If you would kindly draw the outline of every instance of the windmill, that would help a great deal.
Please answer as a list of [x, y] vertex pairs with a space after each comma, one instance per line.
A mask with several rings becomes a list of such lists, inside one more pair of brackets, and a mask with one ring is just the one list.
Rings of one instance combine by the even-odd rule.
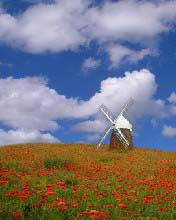
[[[117, 117], [115, 118], [105, 105], [102, 104], [99, 109], [105, 116], [111, 124], [104, 132], [95, 148], [97, 150], [101, 145], [111, 130], [112, 132], [110, 146], [114, 140], [115, 139], [117, 140], [114, 142], [120, 142], [121, 146], [127, 150], [132, 142], [131, 132], [132, 130], [132, 125], [124, 116], [124, 115], [128, 110], [130, 107], [134, 102], [135, 101], [131, 98], [125, 105]], [[126, 135], [124, 134], [125, 132], [123, 131], [127, 131], [128, 134], [130, 134], [131, 135]], [[127, 139], [127, 136], [129, 136], [131, 137]]]

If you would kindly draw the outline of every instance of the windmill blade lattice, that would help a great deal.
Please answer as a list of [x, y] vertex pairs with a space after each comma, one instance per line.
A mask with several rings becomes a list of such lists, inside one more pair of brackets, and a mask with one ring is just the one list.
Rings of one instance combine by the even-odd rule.
[[111, 126], [105, 130], [103, 134], [100, 138], [97, 145], [96, 145], [95, 149], [97, 150], [100, 146], [104, 140], [111, 130], [112, 128], [112, 126]]
[[123, 109], [121, 113], [122, 115], [126, 114], [130, 107], [134, 104], [134, 101], [131, 97], [130, 99], [126, 104]]
[[115, 118], [109, 109], [103, 104], [99, 107], [99, 110], [108, 118], [111, 123], [114, 122]]

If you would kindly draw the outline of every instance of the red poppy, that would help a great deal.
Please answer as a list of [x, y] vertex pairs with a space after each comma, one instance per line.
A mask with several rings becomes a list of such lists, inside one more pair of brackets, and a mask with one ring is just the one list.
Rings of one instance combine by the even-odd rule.
[[118, 206], [123, 209], [125, 209], [129, 207], [123, 203], [119, 203]]
[[22, 218], [22, 214], [18, 213], [17, 213], [12, 216], [15, 218]]
[[36, 203], [34, 203], [33, 202], [32, 207], [36, 207], [40, 205]]
[[0, 180], [0, 185], [5, 184], [9, 183], [8, 182], [8, 180]]

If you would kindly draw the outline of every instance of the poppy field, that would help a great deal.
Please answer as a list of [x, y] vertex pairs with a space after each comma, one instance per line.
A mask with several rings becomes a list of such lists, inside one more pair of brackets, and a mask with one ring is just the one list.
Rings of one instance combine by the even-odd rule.
[[176, 220], [176, 153], [149, 149], [135, 148], [128, 152], [109, 151], [107, 147], [101, 147], [98, 151], [94, 151], [93, 145], [87, 144], [23, 144], [0, 148], [0, 220], [11, 220], [15, 219], [28, 220], [73, 220], [78, 219], [82, 220], [91, 219], [124, 220], [130, 220], [134, 219], [143, 220]]

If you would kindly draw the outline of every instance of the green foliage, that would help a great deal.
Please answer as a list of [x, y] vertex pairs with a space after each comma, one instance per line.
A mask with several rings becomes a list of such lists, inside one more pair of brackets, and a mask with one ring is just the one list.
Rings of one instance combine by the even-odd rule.
[[138, 217], [138, 220], [151, 220], [151, 217]]
[[101, 162], [106, 163], [113, 161], [111, 160], [113, 159], [108, 157], [104, 157], [100, 159]]
[[78, 180], [71, 178], [73, 179], [65, 179], [64, 182], [68, 187], [72, 187], [78, 185], [79, 181]]

